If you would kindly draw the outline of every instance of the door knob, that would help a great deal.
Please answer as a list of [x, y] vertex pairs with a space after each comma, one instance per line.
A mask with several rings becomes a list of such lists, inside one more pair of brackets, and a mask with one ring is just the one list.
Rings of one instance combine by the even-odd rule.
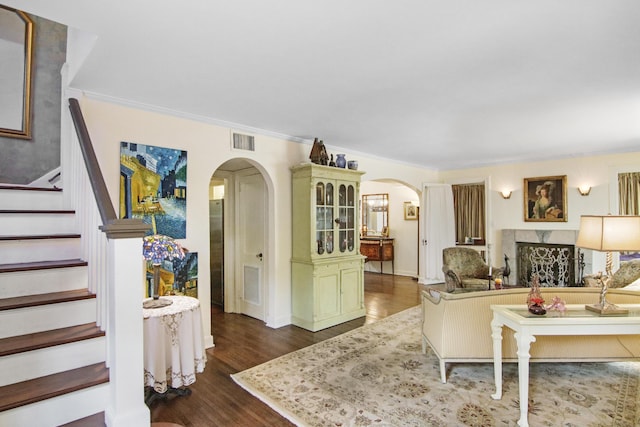
[[258, 253], [256, 256], [256, 258], [257, 258], [262, 261], [263, 257], [263, 254], [262, 253]]

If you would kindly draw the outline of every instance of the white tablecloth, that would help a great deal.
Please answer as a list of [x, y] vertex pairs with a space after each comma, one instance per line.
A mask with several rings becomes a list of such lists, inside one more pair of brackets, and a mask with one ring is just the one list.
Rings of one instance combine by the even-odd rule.
[[162, 298], [172, 299], [173, 304], [165, 307], [153, 309], [143, 309], [144, 337], [144, 376], [145, 386], [150, 386], [160, 393], [166, 392], [169, 387], [176, 388], [187, 386], [195, 382], [197, 373], [203, 372], [206, 362], [206, 356], [202, 333], [202, 321], [199, 302], [196, 298], [184, 296], [163, 296]]

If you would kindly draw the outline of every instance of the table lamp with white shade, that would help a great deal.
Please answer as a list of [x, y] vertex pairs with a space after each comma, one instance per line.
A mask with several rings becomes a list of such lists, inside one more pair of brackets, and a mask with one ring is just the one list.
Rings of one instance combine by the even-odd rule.
[[612, 251], [640, 251], [640, 216], [619, 216], [607, 215], [603, 216], [581, 215], [579, 234], [576, 243], [577, 247], [594, 250], [606, 253], [606, 277], [602, 278], [602, 272], [598, 276], [602, 289], [599, 303], [585, 306], [589, 310], [605, 315], [610, 314], [624, 314], [628, 311], [608, 302], [606, 298], [608, 283], [611, 279], [612, 271]]

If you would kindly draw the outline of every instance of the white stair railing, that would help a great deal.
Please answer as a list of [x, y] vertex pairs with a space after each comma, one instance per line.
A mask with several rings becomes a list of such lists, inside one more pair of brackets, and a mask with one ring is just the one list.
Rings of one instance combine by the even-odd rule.
[[76, 211], [79, 231], [82, 236], [82, 253], [88, 263], [88, 287], [97, 297], [97, 323], [106, 332], [107, 342], [106, 363], [110, 371], [110, 398], [105, 410], [105, 421], [108, 427], [141, 426], [150, 424], [149, 410], [144, 401], [142, 302], [143, 264], [142, 251], [142, 238], [149, 226], [138, 220], [117, 218], [77, 99], [69, 98], [69, 109], [63, 108], [61, 161], [65, 204]]

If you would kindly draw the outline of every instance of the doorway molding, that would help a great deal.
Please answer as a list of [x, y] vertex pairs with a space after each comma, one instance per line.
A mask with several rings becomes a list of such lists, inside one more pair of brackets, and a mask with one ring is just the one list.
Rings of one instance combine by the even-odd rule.
[[[263, 286], [265, 307], [265, 324], [270, 327], [278, 327], [283, 325], [275, 325], [274, 317], [275, 307], [275, 288], [276, 284], [275, 275], [276, 250], [275, 239], [275, 188], [273, 178], [260, 162], [253, 159], [241, 157], [235, 157], [224, 162], [215, 169], [211, 178], [220, 179], [224, 181], [225, 194], [224, 213], [225, 220], [224, 225], [224, 244], [225, 248], [224, 263], [224, 312], [238, 313], [240, 309], [236, 300], [236, 259], [237, 249], [235, 243], [235, 238], [238, 231], [236, 225], [236, 210], [238, 186], [237, 177], [243, 174], [247, 174], [247, 170], [256, 170], [261, 176], [265, 185], [265, 223], [264, 282]], [[225, 170], [225, 164], [232, 160], [233, 168]]]

